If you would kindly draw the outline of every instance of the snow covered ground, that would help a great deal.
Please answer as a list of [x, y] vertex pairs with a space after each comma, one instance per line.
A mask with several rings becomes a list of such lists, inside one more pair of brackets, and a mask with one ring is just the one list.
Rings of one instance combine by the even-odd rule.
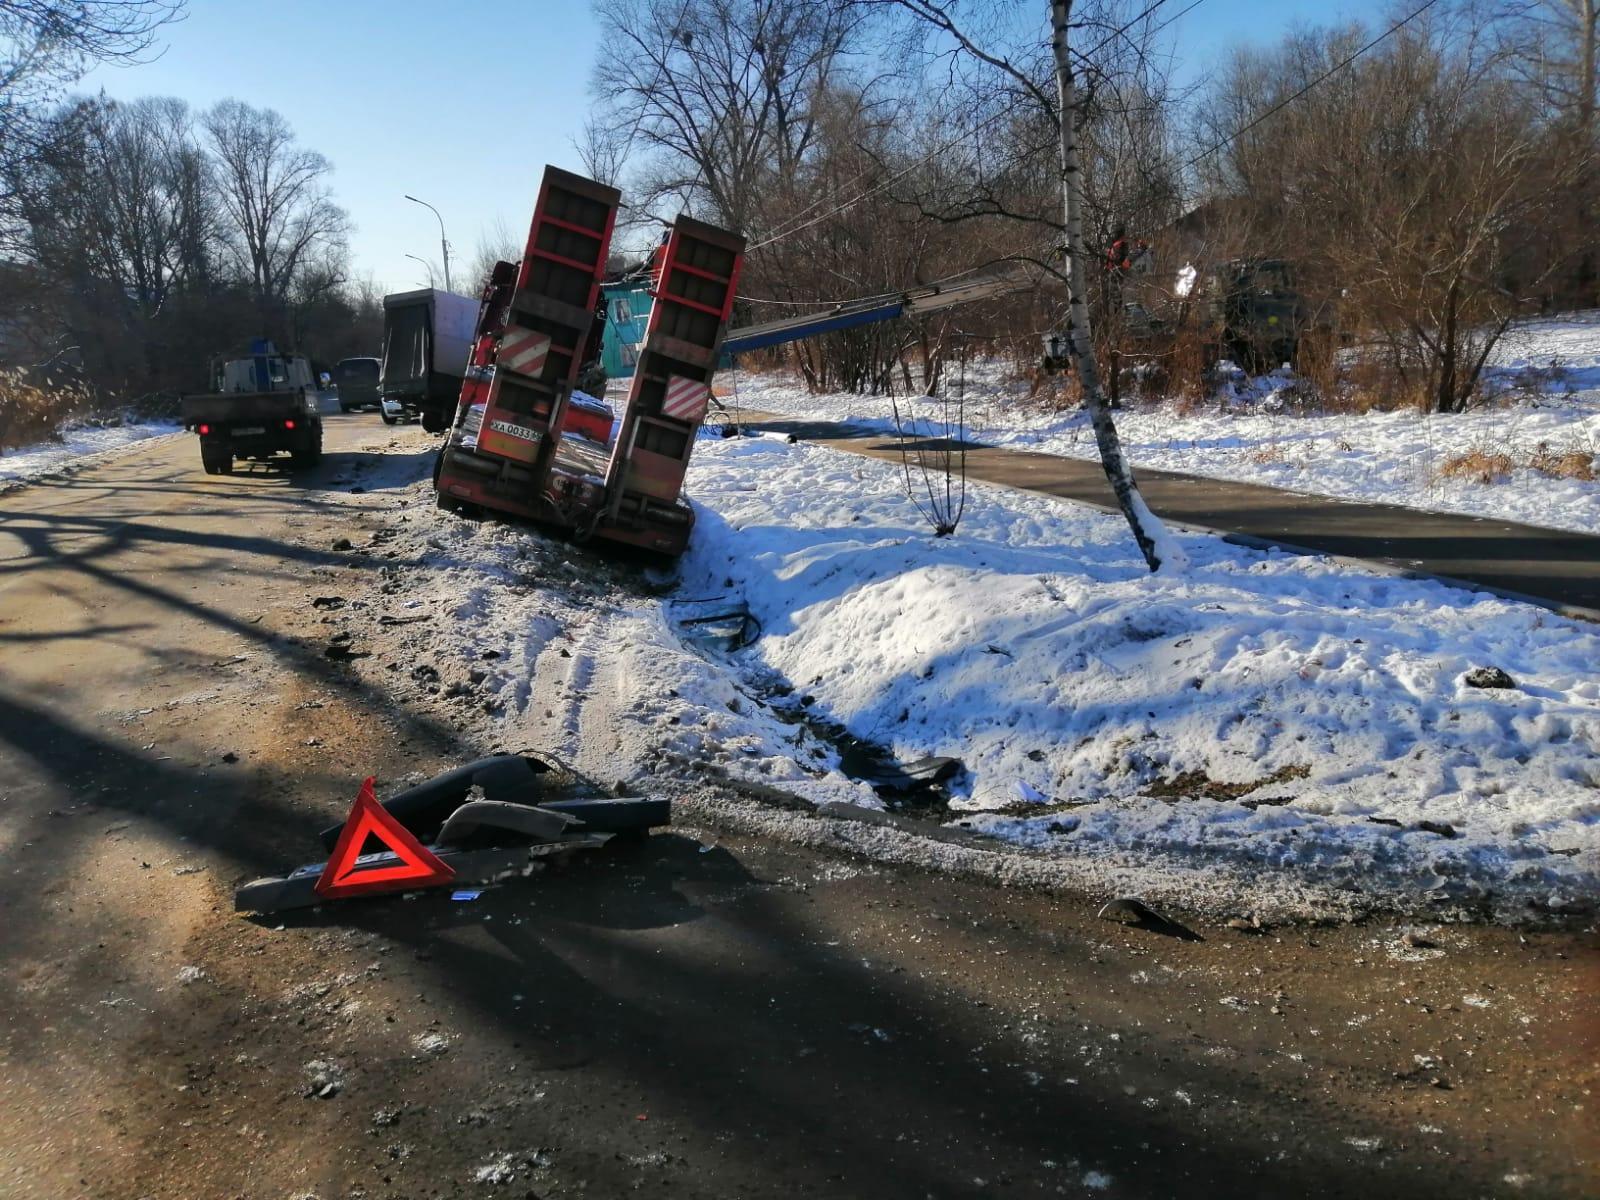
[[[678, 577], [642, 573], [511, 525], [465, 522], [436, 511], [428, 484], [365, 478], [364, 502], [393, 502], [367, 552], [390, 560], [369, 593], [337, 615], [376, 646], [360, 666], [405, 703], [435, 708], [485, 747], [552, 752], [599, 782], [688, 798], [731, 782], [748, 793], [881, 807], [872, 789], [845, 776], [834, 725], [892, 750], [899, 760], [949, 754], [966, 764], [939, 819], [979, 832], [1017, 856], [1005, 867], [966, 847], [929, 843], [918, 851], [895, 830], [843, 836], [900, 840], [895, 854], [935, 869], [980, 870], [1048, 886], [1137, 889], [1148, 898], [1219, 910], [1334, 914], [1373, 908], [1528, 916], [1530, 904], [1561, 910], [1600, 889], [1600, 631], [1521, 604], [1309, 558], [1241, 549], [1206, 536], [1184, 536], [1189, 570], [1151, 578], [1118, 519], [1068, 503], [978, 486], [957, 536], [937, 540], [922, 526], [893, 466], [771, 437], [725, 440], [708, 434], [698, 444], [689, 482], [699, 521]], [[743, 599], [761, 623], [761, 636], [738, 652], [699, 645], [677, 618], [688, 610]], [[1514, 688], [1471, 688], [1465, 676], [1487, 666], [1509, 673]], [[774, 807], [768, 823], [797, 819]]]
[[[1192, 563], [1187, 573], [1150, 577], [1119, 519], [1042, 498], [979, 487], [956, 537], [935, 540], [919, 523], [893, 466], [774, 438], [701, 441], [691, 479], [701, 518], [684, 569], [684, 591], [735, 590], [747, 597], [765, 632], [734, 664], [759, 686], [792, 685], [814, 712], [907, 758], [954, 755], [968, 766], [953, 805], [962, 824], [1055, 855], [1131, 852], [1186, 868], [1254, 863], [1341, 888], [1472, 901], [1490, 896], [1559, 904], [1595, 892], [1600, 862], [1600, 631], [1527, 606], [1308, 558], [1244, 550], [1201, 535], [1182, 539]], [[1464, 678], [1480, 667], [1499, 667], [1517, 682], [1510, 690], [1469, 687]]]
[[[1584, 455], [1600, 473], [1600, 311], [1521, 325], [1498, 348], [1493, 372], [1496, 387], [1525, 386], [1496, 406], [1450, 417], [1404, 412], [1315, 415], [1285, 411], [1280, 393], [1270, 385], [1205, 413], [1182, 415], [1168, 404], [1132, 408], [1117, 416], [1123, 443], [1136, 465], [1258, 483], [1304, 492], [1506, 519], [1600, 534], [1600, 482], [1555, 476], [1526, 464], [1538, 456]], [[1040, 413], [1027, 396], [1027, 383], [1009, 379], [996, 363], [970, 367], [967, 382], [969, 435], [991, 444], [1074, 457], [1096, 458], [1093, 436], [1082, 413]], [[887, 398], [808, 394], [797, 380], [742, 372], [737, 375], [738, 400], [747, 407], [895, 428]], [[1475, 451], [1510, 455], [1514, 469], [1490, 482], [1444, 474], [1447, 462]], [[925, 420], [941, 420], [944, 405], [925, 400], [911, 402], [911, 410]]]
[[109, 425], [80, 424], [65, 426], [60, 432], [60, 440], [43, 442], [0, 453], [0, 488], [46, 475], [64, 468], [115, 455], [126, 447], [152, 437], [170, 435], [180, 431], [177, 423], [156, 421]]

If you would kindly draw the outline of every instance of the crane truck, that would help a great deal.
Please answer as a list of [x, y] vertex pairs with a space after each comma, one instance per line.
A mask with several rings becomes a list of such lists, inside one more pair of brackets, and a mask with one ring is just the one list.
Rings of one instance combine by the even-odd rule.
[[[602, 285], [620, 195], [614, 188], [547, 166], [522, 262], [497, 264], [483, 291], [473, 349], [453, 424], [434, 467], [438, 504], [449, 510], [488, 509], [534, 520], [583, 539], [596, 538], [674, 557], [686, 548], [695, 518], [681, 491], [696, 436], [710, 408], [714, 372], [731, 355], [901, 316], [919, 315], [1027, 286], [1015, 272], [863, 299], [813, 314], [728, 331], [744, 249], [743, 237], [684, 216], [677, 218], [655, 256], [649, 284]], [[575, 386], [582, 368], [594, 361], [630, 382], [626, 400], [614, 424], [601, 419]]]
[[181, 418], [185, 427], [198, 434], [202, 464], [206, 474], [231, 474], [236, 459], [264, 461], [279, 453], [289, 453], [293, 467], [313, 466], [321, 460], [323, 431], [317, 389], [309, 362], [303, 355], [278, 353], [270, 341], [260, 340], [252, 344], [250, 355], [212, 361], [212, 392], [181, 397]]

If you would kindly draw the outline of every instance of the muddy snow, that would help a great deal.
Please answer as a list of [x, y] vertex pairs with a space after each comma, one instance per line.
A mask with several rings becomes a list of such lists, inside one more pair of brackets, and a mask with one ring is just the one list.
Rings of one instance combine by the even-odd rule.
[[82, 424], [64, 427], [56, 439], [0, 452], [0, 488], [34, 479], [68, 468], [80, 467], [115, 456], [130, 446], [154, 437], [173, 436], [179, 432], [179, 426], [172, 422], [137, 422], [125, 424], [105, 425]]
[[[698, 445], [689, 483], [699, 518], [691, 550], [675, 575], [610, 562], [518, 526], [463, 521], [434, 509], [428, 484], [367, 480], [366, 502], [382, 496], [394, 507], [353, 536], [355, 553], [388, 560], [375, 585], [326, 618], [367, 656], [351, 662], [409, 704], [436, 710], [488, 749], [552, 752], [600, 784], [702, 799], [708, 786], [782, 802], [768, 818], [739, 818], [803, 838], [820, 836], [782, 803], [886, 805], [870, 786], [846, 775], [833, 728], [880, 746], [900, 761], [945, 754], [963, 763], [944, 804], [919, 815], [1022, 857], [998, 866], [977, 849], [862, 825], [835, 841], [898, 860], [1055, 886], [1086, 882], [1225, 907], [1218, 890], [1280, 890], [1308, 913], [1388, 907], [1446, 915], [1521, 915], [1578, 908], [1599, 882], [1600, 631], [1525, 605], [1303, 557], [1243, 550], [1204, 536], [1182, 536], [1188, 570], [1150, 577], [1120, 521], [1076, 505], [977, 487], [957, 536], [937, 539], [921, 524], [893, 467], [775, 438], [703, 438]], [[748, 606], [757, 636], [742, 650], [706, 643], [674, 617], [689, 603]], [[1468, 675], [1492, 666], [1514, 686], [1472, 687]]]

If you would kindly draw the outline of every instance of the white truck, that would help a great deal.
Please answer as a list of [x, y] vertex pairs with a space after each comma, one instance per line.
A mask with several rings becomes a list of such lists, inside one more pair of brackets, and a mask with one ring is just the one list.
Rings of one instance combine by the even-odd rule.
[[437, 289], [428, 288], [386, 296], [382, 363], [379, 383], [380, 403], [386, 421], [416, 417], [429, 432], [442, 432], [452, 421], [470, 355], [479, 312], [479, 301]]

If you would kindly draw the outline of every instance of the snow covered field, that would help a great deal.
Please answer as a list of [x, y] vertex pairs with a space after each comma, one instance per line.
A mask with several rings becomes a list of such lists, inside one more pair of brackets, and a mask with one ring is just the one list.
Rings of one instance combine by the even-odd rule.
[[[957, 536], [935, 540], [921, 524], [892, 466], [773, 437], [725, 440], [703, 436], [689, 477], [699, 523], [679, 577], [644, 575], [513, 526], [462, 521], [435, 510], [427, 483], [367, 488], [396, 502], [373, 544], [408, 566], [388, 568], [352, 622], [383, 641], [365, 665], [408, 702], [436, 705], [488, 747], [541, 747], [596, 779], [686, 797], [719, 780], [771, 788], [812, 803], [882, 804], [866, 785], [846, 777], [828, 722], [891, 749], [899, 760], [950, 754], [965, 765], [943, 818], [994, 838], [1061, 885], [1113, 879], [1170, 903], [1233, 893], [1242, 912], [1294, 893], [1296, 913], [1354, 911], [1371, 906], [1442, 913], [1560, 911], [1600, 887], [1600, 630], [1527, 606], [1309, 558], [1244, 550], [1204, 536], [1185, 537], [1187, 573], [1149, 577], [1121, 521], [1078, 506], [978, 487]], [[761, 637], [739, 652], [699, 646], [675, 616], [704, 598], [744, 599], [762, 625]], [[1467, 673], [1492, 666], [1510, 674], [1513, 688], [1469, 687]], [[925, 865], [940, 869], [968, 851], [945, 847]]]
[[140, 422], [107, 426], [87, 425], [70, 425], [60, 431], [60, 441], [48, 441], [0, 453], [0, 489], [11, 483], [22, 482], [95, 459], [110, 457], [131, 444], [153, 437], [178, 433], [180, 428], [175, 422]]
[[[751, 680], [781, 681], [813, 698], [812, 710], [908, 758], [955, 755], [968, 766], [954, 805], [966, 826], [1058, 855], [1128, 850], [1191, 867], [1246, 861], [1286, 869], [1334, 886], [1466, 898], [1509, 893], [1558, 905], [1593, 891], [1600, 876], [1600, 631], [1524, 605], [1359, 571], [1318, 559], [1247, 551], [1204, 536], [1183, 539], [1192, 567], [1173, 577], [1147, 575], [1120, 520], [1046, 499], [979, 487], [958, 535], [936, 540], [917, 522], [893, 467], [770, 438], [701, 442], [692, 478], [701, 519], [684, 570], [686, 592], [738, 589], [764, 625], [764, 636], [736, 659]], [[1512, 689], [1471, 688], [1465, 676], [1495, 666], [1517, 681]]]
[[[1513, 331], [1497, 350], [1494, 372], [1497, 387], [1519, 380], [1529, 385], [1520, 399], [1462, 415], [1438, 416], [1410, 412], [1304, 415], [1284, 411], [1270, 387], [1221, 411], [1182, 416], [1169, 405], [1127, 409], [1117, 417], [1124, 446], [1136, 465], [1276, 486], [1315, 494], [1361, 499], [1600, 533], [1600, 482], [1558, 477], [1525, 465], [1537, 455], [1586, 454], [1599, 476], [1600, 472], [1600, 311], [1527, 324]], [[968, 369], [969, 436], [991, 444], [1074, 457], [1097, 458], [1091, 431], [1081, 413], [1052, 414], [1031, 411], [1025, 383], [1009, 380], [994, 364]], [[798, 381], [739, 372], [738, 398], [745, 406], [894, 429], [888, 399], [850, 395], [811, 396]], [[1491, 483], [1443, 473], [1449, 460], [1476, 451], [1508, 454], [1517, 466]], [[911, 406], [926, 419], [939, 420], [943, 405], [924, 400]]]

